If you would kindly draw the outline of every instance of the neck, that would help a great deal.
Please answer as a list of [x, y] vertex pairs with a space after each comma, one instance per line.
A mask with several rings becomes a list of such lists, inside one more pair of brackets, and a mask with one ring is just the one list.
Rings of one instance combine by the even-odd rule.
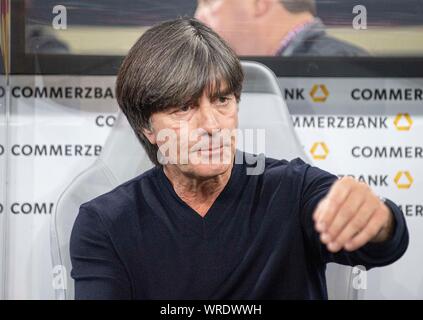
[[176, 166], [172, 165], [164, 166], [164, 172], [171, 183], [177, 195], [187, 204], [201, 216], [204, 217], [216, 199], [225, 187], [230, 178], [233, 165], [230, 166], [226, 171], [219, 175], [208, 178], [200, 178], [189, 176], [184, 173]]
[[[288, 35], [292, 31], [297, 27], [303, 24], [313, 21], [314, 17], [313, 15], [307, 12], [296, 14], [283, 14], [283, 16], [275, 14], [275, 15], [272, 19], [271, 28], [268, 22], [258, 25], [258, 36], [253, 50], [257, 51], [252, 55], [257, 55], [272, 56], [276, 53], [280, 46], [282, 42]], [[256, 44], [258, 40], [259, 45]]]

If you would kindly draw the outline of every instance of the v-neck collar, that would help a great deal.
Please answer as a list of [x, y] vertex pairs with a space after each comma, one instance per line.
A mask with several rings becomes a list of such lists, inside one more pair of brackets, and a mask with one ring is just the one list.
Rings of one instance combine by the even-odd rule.
[[163, 195], [168, 207], [172, 210], [171, 214], [175, 214], [180, 222], [186, 227], [205, 238], [211, 235], [211, 234], [215, 228], [230, 212], [228, 212], [240, 192], [240, 188], [236, 187], [242, 185], [241, 181], [244, 176], [245, 178], [245, 171], [242, 164], [234, 163], [231, 170], [231, 174], [226, 185], [211, 206], [204, 217], [199, 214], [178, 196], [174, 189], [172, 184], [165, 174], [162, 166], [157, 168], [157, 177], [163, 189]]

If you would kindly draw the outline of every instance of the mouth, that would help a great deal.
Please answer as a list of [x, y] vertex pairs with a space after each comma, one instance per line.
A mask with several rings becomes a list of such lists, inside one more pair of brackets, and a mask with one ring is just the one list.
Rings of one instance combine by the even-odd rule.
[[195, 152], [208, 154], [211, 153], [215, 153], [223, 151], [223, 145], [219, 145], [221, 146], [205, 148], [201, 148], [195, 151]]
[[209, 151], [219, 150], [223, 149], [224, 146], [222, 145], [220, 145], [216, 147], [210, 147], [209, 149], [205, 149]]
[[230, 148], [231, 145], [229, 144], [221, 144], [217, 146], [211, 146], [207, 148], [207, 146], [204, 146], [195, 150], [194, 152], [215, 152], [222, 151], [227, 148]]
[[200, 160], [200, 163], [209, 165], [212, 164], [225, 164], [231, 162], [231, 157], [232, 151], [231, 144], [227, 145], [228, 144], [221, 144], [217, 146], [209, 146], [205, 145], [201, 148], [198, 149], [192, 153], [193, 158], [191, 159], [196, 163]]

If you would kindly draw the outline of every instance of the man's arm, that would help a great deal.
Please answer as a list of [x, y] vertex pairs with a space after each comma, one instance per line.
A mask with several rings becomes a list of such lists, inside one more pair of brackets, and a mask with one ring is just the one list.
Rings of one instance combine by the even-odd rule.
[[303, 183], [301, 204], [302, 220], [307, 237], [320, 258], [324, 262], [335, 262], [348, 265], [364, 265], [367, 269], [377, 266], [388, 265], [401, 257], [408, 246], [408, 232], [403, 214], [399, 208], [390, 200], [383, 201], [373, 193], [367, 185], [350, 178], [337, 179], [337, 177], [323, 170], [307, 165]]
[[72, 266], [71, 276], [75, 281], [75, 299], [131, 299], [131, 294], [130, 285], [126, 271], [118, 256], [110, 238], [99, 215], [95, 212], [81, 206], [78, 216], [73, 227], [70, 244], [70, 251]]

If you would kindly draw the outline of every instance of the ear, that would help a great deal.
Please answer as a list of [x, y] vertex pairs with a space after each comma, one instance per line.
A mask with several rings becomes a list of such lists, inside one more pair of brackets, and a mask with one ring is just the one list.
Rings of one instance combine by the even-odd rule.
[[271, 10], [273, 5], [278, 1], [276, 0], [254, 0], [254, 16], [256, 17], [260, 17], [266, 14]]
[[152, 128], [144, 128], [143, 127], [142, 132], [147, 139], [148, 139], [151, 144], [155, 145], [156, 143], [156, 136]]

